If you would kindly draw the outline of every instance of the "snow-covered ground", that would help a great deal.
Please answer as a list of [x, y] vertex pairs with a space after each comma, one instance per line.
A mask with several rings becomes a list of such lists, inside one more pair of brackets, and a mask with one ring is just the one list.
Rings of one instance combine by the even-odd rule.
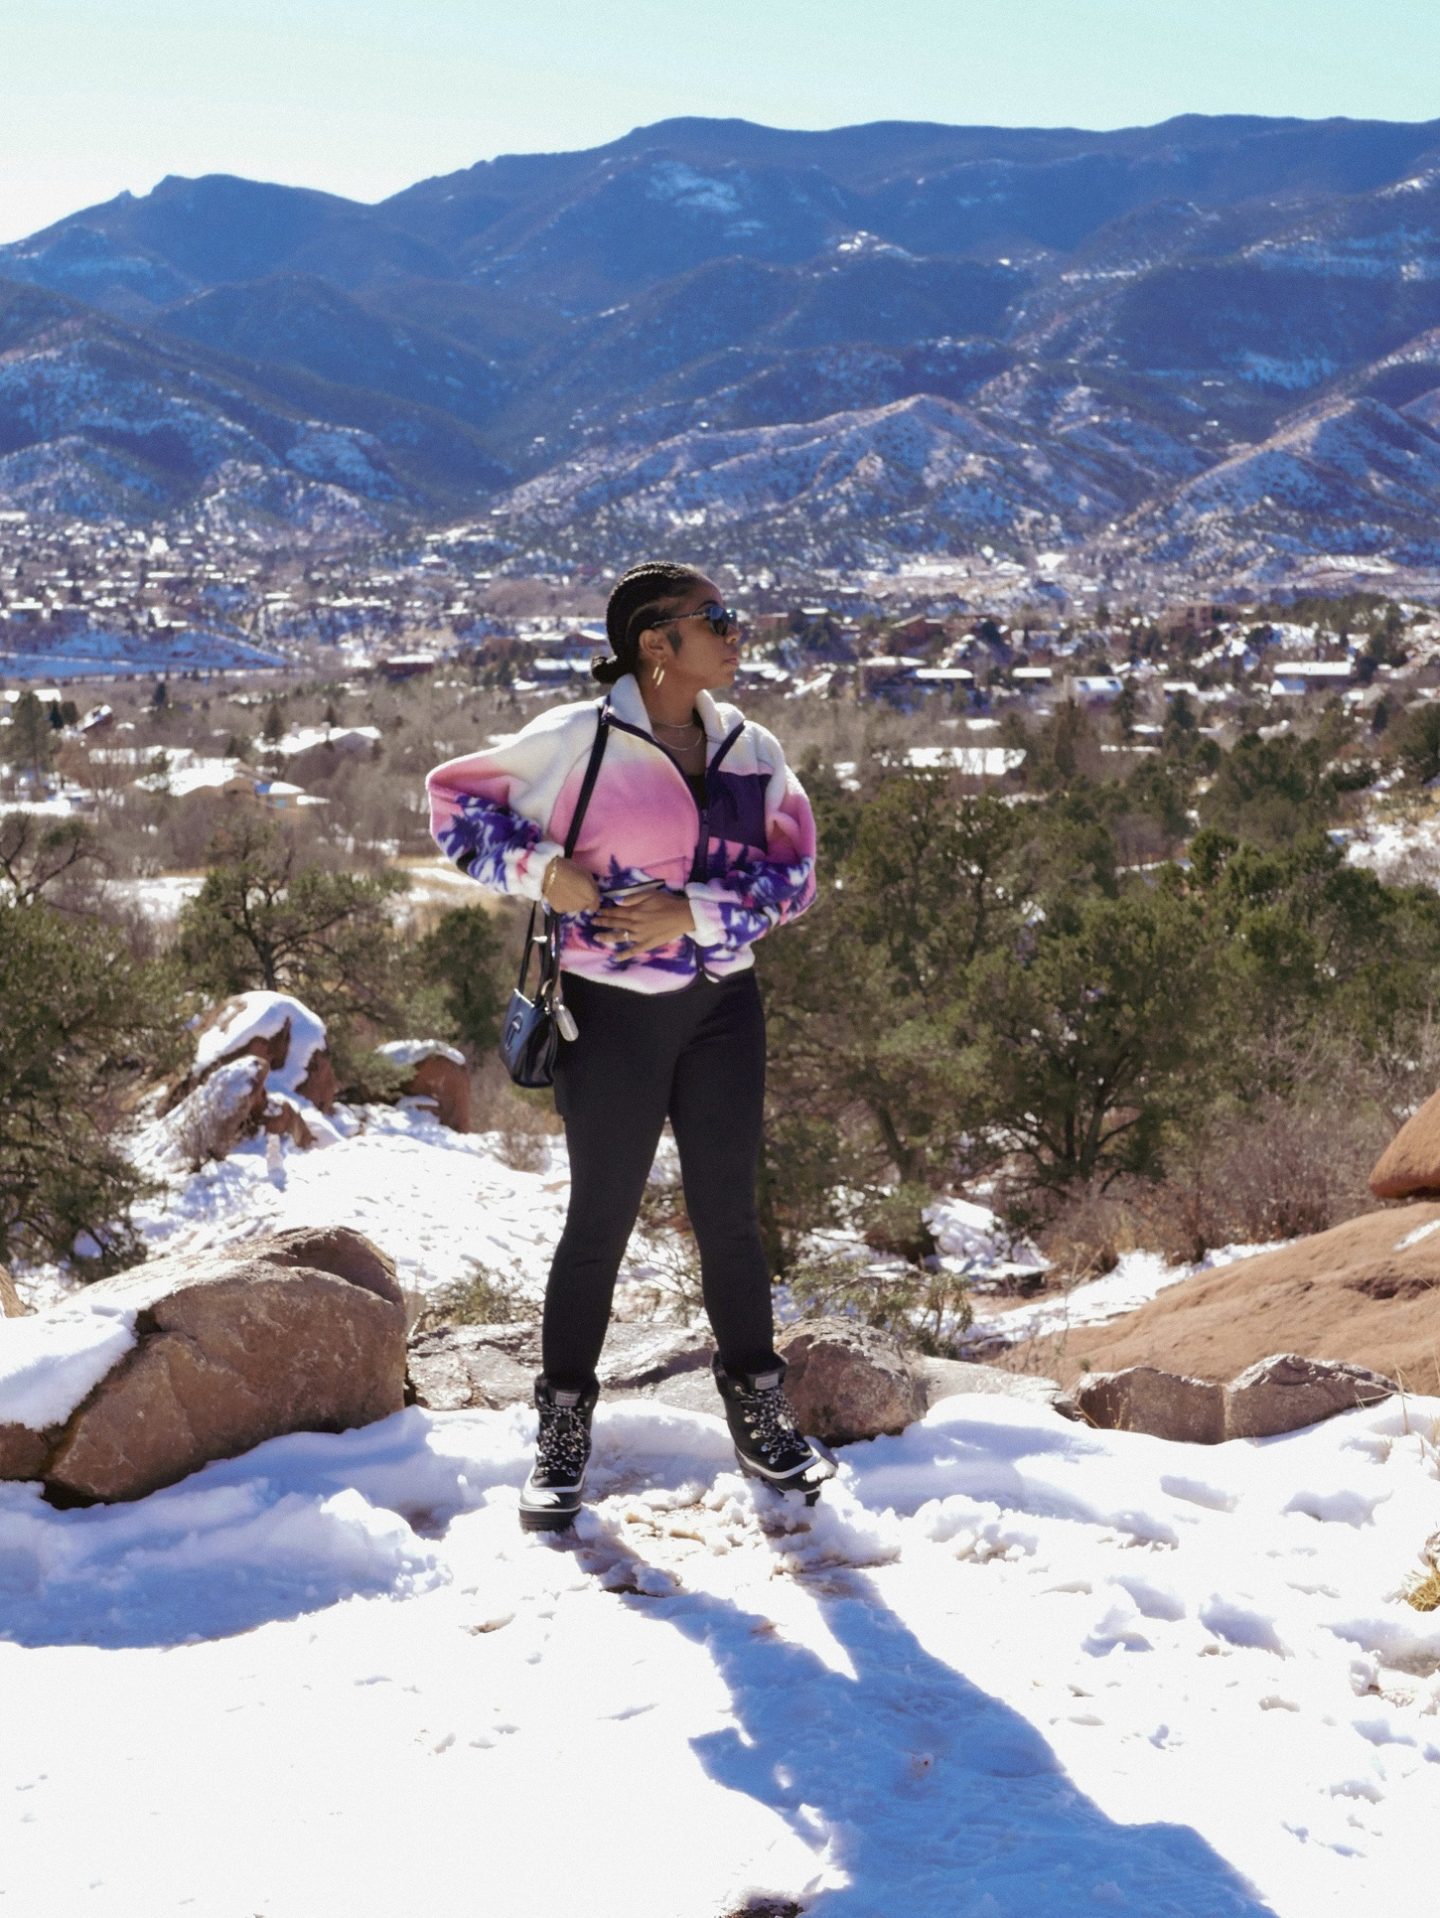
[[0, 1487], [0, 1802], [7, 1804], [0, 1909], [33, 1918], [184, 1912], [219, 1918], [376, 1918], [411, 1909], [540, 1918], [568, 1908], [607, 1918], [718, 1918], [773, 1898], [821, 1918], [1025, 1918], [1130, 1911], [1152, 1918], [1290, 1918], [1407, 1908], [1429, 1876], [1440, 1741], [1440, 1620], [1402, 1603], [1403, 1574], [1435, 1519], [1437, 1401], [1386, 1404], [1284, 1438], [1203, 1448], [1074, 1426], [1032, 1403], [962, 1395], [898, 1437], [847, 1447], [821, 1505], [791, 1510], [735, 1474], [719, 1420], [640, 1402], [601, 1404], [592, 1503], [569, 1539], [521, 1535], [513, 1511], [534, 1425], [529, 1412], [401, 1414], [357, 1433], [282, 1438], [134, 1505], [58, 1513], [29, 1486]]
[[[1308, 1918], [1397, 1907], [1427, 1881], [1440, 1750], [1440, 1616], [1410, 1609], [1402, 1589], [1436, 1520], [1440, 1400], [1389, 1402], [1287, 1437], [1204, 1448], [1075, 1426], [1036, 1402], [962, 1394], [897, 1437], [847, 1447], [819, 1506], [795, 1509], [737, 1476], [720, 1419], [637, 1400], [601, 1401], [589, 1506], [571, 1536], [522, 1535], [514, 1509], [534, 1438], [532, 1412], [402, 1413], [356, 1433], [284, 1437], [132, 1505], [57, 1512], [29, 1485], [0, 1485], [0, 1917], [382, 1918], [407, 1909], [539, 1918], [569, 1907], [607, 1918], [708, 1918], [797, 1907], [818, 1918], [1033, 1918], [1132, 1911], [1150, 1918]], [[393, 1253], [405, 1284], [422, 1293], [481, 1266], [537, 1297], [566, 1199], [563, 1142], [531, 1141], [529, 1171], [505, 1164], [496, 1135], [456, 1136], [416, 1105], [336, 1111], [319, 1150], [257, 1142], [190, 1176], [166, 1153], [164, 1120], [142, 1134], [142, 1158], [173, 1184], [138, 1217], [156, 1253], [197, 1250], [292, 1223], [355, 1225]], [[123, 1318], [91, 1316], [80, 1292], [49, 1339], [38, 1320], [0, 1321], [0, 1403], [44, 1405], [131, 1337]], [[1187, 1275], [1138, 1256], [1060, 1302], [1070, 1324], [1098, 1322]], [[989, 1255], [985, 1209], [952, 1201], [937, 1218], [948, 1257], [977, 1268]], [[652, 1272], [638, 1243], [618, 1309], [642, 1310]], [[21, 1274], [32, 1300], [63, 1294], [63, 1274]], [[1005, 1312], [1010, 1324], [1056, 1306], [1044, 1297]]]

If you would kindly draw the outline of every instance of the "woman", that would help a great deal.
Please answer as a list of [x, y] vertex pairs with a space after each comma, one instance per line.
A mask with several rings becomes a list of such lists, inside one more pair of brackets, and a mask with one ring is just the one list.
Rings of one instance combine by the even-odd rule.
[[[832, 1469], [799, 1432], [782, 1390], [785, 1366], [774, 1351], [770, 1277], [757, 1225], [755, 1190], [763, 1113], [764, 1023], [750, 947], [769, 928], [804, 911], [814, 897], [814, 826], [808, 803], [772, 735], [711, 695], [732, 685], [738, 668], [739, 625], [710, 578], [691, 567], [656, 561], [632, 568], [614, 585], [605, 616], [612, 655], [592, 667], [609, 700], [557, 707], [490, 750], [447, 762], [428, 775], [434, 837], [461, 870], [489, 888], [540, 901], [559, 916], [563, 997], [579, 1033], [559, 1046], [554, 1089], [568, 1144], [572, 1184], [567, 1219], [549, 1271], [535, 1402], [540, 1419], [536, 1461], [520, 1497], [525, 1529], [563, 1529], [580, 1509], [600, 1357], [618, 1272], [666, 1117], [675, 1132], [688, 1211], [700, 1249], [704, 1301], [718, 1347], [713, 1368], [742, 1470], [812, 1500]], [[600, 769], [570, 859], [562, 850], [601, 723], [608, 727]]]

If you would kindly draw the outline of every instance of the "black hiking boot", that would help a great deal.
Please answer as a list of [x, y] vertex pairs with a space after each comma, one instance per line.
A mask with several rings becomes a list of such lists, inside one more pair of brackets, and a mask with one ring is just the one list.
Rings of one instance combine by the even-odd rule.
[[801, 1492], [807, 1504], [815, 1504], [824, 1481], [836, 1475], [834, 1462], [799, 1431], [793, 1411], [782, 1389], [786, 1369], [782, 1361], [764, 1371], [729, 1373], [715, 1356], [711, 1366], [722, 1400], [740, 1471], [784, 1493]]
[[590, 1426], [599, 1391], [593, 1382], [584, 1392], [555, 1388], [543, 1374], [535, 1380], [534, 1401], [540, 1419], [535, 1462], [519, 1496], [520, 1527], [527, 1531], [562, 1530], [571, 1524], [580, 1508], [584, 1481], [591, 1445]]

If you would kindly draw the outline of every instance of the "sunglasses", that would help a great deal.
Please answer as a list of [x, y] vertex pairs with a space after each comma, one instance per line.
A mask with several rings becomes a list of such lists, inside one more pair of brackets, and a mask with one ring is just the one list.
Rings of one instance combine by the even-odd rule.
[[671, 626], [689, 618], [703, 618], [715, 636], [723, 639], [728, 637], [739, 628], [741, 615], [715, 601], [707, 601], [704, 605], [684, 615], [673, 616], [650, 622], [657, 627]]

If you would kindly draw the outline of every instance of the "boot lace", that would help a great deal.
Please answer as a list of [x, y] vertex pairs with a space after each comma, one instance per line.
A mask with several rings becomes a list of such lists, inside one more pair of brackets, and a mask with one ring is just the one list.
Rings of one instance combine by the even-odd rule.
[[536, 1466], [539, 1471], [577, 1471], [588, 1459], [590, 1447], [590, 1434], [584, 1418], [577, 1407], [543, 1407], [540, 1412], [536, 1459]]
[[781, 1387], [773, 1386], [742, 1394], [741, 1407], [747, 1429], [752, 1434], [757, 1451], [771, 1463], [805, 1445], [791, 1407]]

